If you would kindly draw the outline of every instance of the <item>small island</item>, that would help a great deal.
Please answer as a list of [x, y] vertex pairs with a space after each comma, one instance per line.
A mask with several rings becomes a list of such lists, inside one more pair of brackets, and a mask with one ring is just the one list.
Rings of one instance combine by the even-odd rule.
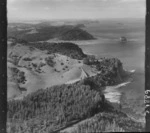
[[123, 36], [121, 37], [120, 38], [120, 42], [122, 43], [126, 43], [127, 42], [127, 38]]

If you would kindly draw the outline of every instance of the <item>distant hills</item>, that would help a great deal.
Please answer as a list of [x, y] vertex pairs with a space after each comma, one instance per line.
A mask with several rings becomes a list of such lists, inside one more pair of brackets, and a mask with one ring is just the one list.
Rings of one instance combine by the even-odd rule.
[[8, 29], [8, 37], [16, 37], [16, 38], [25, 40], [29, 42], [46, 41], [50, 39], [65, 40], [90, 40], [95, 39], [91, 34], [86, 31], [80, 28], [84, 27], [84, 25], [70, 25], [54, 26], [42, 24], [34, 24], [36, 25], [30, 24], [18, 24], [18, 25], [11, 23], [13, 24], [9, 24]]

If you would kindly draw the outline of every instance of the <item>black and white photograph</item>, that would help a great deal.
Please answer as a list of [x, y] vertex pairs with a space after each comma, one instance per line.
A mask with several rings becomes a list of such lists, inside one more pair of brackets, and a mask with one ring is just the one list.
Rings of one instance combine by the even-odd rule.
[[144, 132], [146, 123], [145, 116], [145, 105], [144, 101], [145, 89], [145, 32], [146, 0], [7, 0], [7, 91], [7, 133], [89, 133], [112, 132]]

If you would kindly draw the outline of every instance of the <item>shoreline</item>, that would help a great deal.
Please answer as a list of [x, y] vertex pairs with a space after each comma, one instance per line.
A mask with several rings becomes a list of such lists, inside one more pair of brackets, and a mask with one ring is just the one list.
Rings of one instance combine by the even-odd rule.
[[[124, 70], [131, 73], [131, 75], [129, 75], [134, 77], [129, 77], [127, 81], [123, 81], [123, 82], [117, 85], [113, 86], [107, 86], [104, 91], [105, 95], [105, 97], [110, 103], [114, 104], [115, 107], [116, 103], [118, 108], [120, 104], [122, 106], [120, 111], [122, 111], [126, 114], [132, 119], [135, 121], [139, 122], [143, 124], [145, 123], [145, 114], [143, 113], [144, 109], [144, 95], [142, 100], [142, 96], [140, 92], [139, 93], [140, 88], [139, 83], [141, 82], [137, 81], [140, 79], [139, 73], [135, 73], [135, 70], [128, 70], [130, 71]], [[137, 88], [138, 86], [138, 90]], [[131, 79], [133, 80], [130, 80]]]
[[120, 103], [120, 98], [121, 100], [122, 93], [117, 90], [120, 89], [120, 88], [125, 86], [131, 83], [130, 81], [126, 81], [126, 82], [121, 83], [117, 85], [111, 86], [106, 86], [104, 90], [104, 93], [105, 97], [109, 102], [114, 103]]

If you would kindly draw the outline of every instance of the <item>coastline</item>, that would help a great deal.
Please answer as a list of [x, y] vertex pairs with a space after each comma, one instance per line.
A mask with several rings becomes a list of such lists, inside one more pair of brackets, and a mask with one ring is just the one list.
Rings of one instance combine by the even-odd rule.
[[[132, 76], [138, 77], [139, 76], [136, 72], [135, 74], [135, 70], [128, 70], [130, 71], [125, 70], [126, 72], [130, 72], [131, 74], [128, 78], [128, 80], [126, 80], [119, 84], [112, 86], [106, 86], [104, 91], [105, 97], [109, 102], [115, 105], [117, 104], [119, 108], [119, 105], [121, 105], [121, 111], [123, 112], [133, 120], [137, 122], [139, 122], [143, 124], [144, 126], [145, 120], [145, 114], [143, 114], [144, 109], [145, 108], [141, 106], [144, 106], [144, 97], [143, 95], [143, 99], [139, 96], [134, 96], [136, 95], [132, 93], [137, 86], [133, 85], [135, 84], [135, 80]], [[136, 82], [138, 82], [137, 80]], [[132, 100], [131, 98], [132, 96]]]
[[106, 86], [104, 90], [104, 93], [105, 97], [109, 102], [114, 103], [118, 103], [122, 102], [120, 101], [122, 94], [118, 89], [120, 89], [120, 88], [125, 86], [131, 83], [130, 81], [126, 81], [126, 82], [121, 83], [117, 85], [111, 86]]
[[[141, 97], [141, 93], [140, 92], [137, 96], [138, 91], [142, 92], [140, 87], [139, 85], [141, 81], [141, 86], [142, 88], [142, 83], [145, 83], [141, 80], [141, 76], [143, 76], [143, 70], [142, 72], [135, 68], [136, 69], [126, 68], [127, 67], [123, 68], [124, 72], [128, 75], [122, 82], [117, 84], [117, 85], [110, 86], [106, 86], [103, 91], [106, 99], [115, 106], [119, 107], [120, 104], [122, 107], [122, 111], [133, 120], [137, 122], [139, 122], [143, 124], [144, 126], [145, 120], [145, 116], [143, 113], [144, 107], [141, 107], [145, 105], [141, 102], [144, 102], [144, 95], [142, 100], [141, 98], [139, 105], [138, 102], [134, 104], [134, 102], [138, 101]], [[88, 52], [83, 51], [85, 54], [90, 55], [95, 55]], [[99, 58], [99, 56], [97, 55], [95, 56]], [[134, 94], [132, 96], [132, 93], [136, 93]], [[134, 100], [131, 100], [131, 96], [132, 98]], [[144, 90], [143, 91], [144, 93]]]
[[[110, 57], [119, 58], [123, 64], [124, 70], [126, 72], [130, 74], [129, 78], [115, 86], [107, 86], [105, 91], [107, 92], [112, 90], [109, 88], [113, 88], [119, 87], [110, 93], [107, 98], [112, 97], [116, 97], [120, 98], [123, 108], [127, 114], [131, 116], [135, 114], [136, 115], [138, 119], [137, 120], [141, 122], [145, 122], [143, 120], [145, 117], [143, 111], [144, 113], [144, 79], [144, 61], [143, 63], [144, 56], [142, 56], [144, 49], [143, 40], [140, 40], [135, 37], [133, 40], [133, 36], [130, 40], [129, 44], [128, 44], [124, 46], [118, 43], [117, 44], [115, 39], [111, 39], [111, 42], [108, 41], [110, 40], [106, 40], [103, 44], [103, 41], [101, 41], [97, 44], [93, 45], [93, 47], [89, 45], [88, 47], [83, 45], [79, 45], [86, 54], [90, 54], [98, 56], [98, 58], [103, 57]], [[125, 84], [129, 79], [131, 83], [129, 83], [124, 86], [123, 83]], [[116, 99], [112, 99], [118, 102], [117, 98]], [[121, 53], [119, 52], [122, 51]]]

